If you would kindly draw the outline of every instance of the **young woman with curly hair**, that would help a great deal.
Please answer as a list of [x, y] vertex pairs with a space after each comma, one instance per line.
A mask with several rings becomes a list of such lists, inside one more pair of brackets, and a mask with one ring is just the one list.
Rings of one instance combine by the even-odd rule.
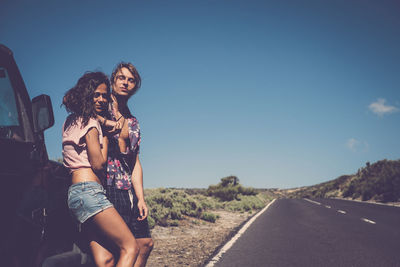
[[[72, 172], [72, 183], [68, 192], [68, 205], [71, 212], [77, 221], [84, 226], [84, 230], [89, 236], [91, 249], [97, 266], [114, 266], [114, 258], [104, 262], [102, 240], [106, 239], [112, 242], [119, 250], [119, 259], [116, 266], [133, 266], [138, 255], [139, 249], [135, 239], [124, 221], [108, 199], [102, 185], [105, 181], [105, 168], [107, 160], [108, 140], [107, 136], [103, 135], [103, 131], [97, 116], [105, 111], [110, 97], [109, 81], [106, 75], [100, 72], [87, 72], [79, 79], [76, 85], [65, 94], [63, 103], [70, 114], [63, 125], [63, 157], [64, 165]], [[106, 120], [102, 119], [103, 125]]]

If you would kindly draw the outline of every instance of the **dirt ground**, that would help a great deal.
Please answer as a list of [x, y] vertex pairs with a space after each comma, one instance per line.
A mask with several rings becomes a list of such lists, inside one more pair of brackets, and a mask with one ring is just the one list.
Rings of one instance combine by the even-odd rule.
[[147, 264], [148, 267], [197, 266], [202, 266], [208, 261], [215, 251], [229, 239], [238, 229], [252, 214], [246, 213], [237, 213], [225, 211], [217, 211], [212, 212], [220, 216], [215, 223], [206, 222], [201, 220], [188, 217], [181, 221], [179, 226], [175, 227], [163, 227], [157, 226], [151, 231], [155, 245]]

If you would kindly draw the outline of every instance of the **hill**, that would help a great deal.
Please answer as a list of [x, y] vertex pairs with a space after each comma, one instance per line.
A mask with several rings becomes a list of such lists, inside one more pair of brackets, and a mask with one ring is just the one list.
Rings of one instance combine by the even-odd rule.
[[333, 180], [316, 185], [292, 189], [290, 190], [285, 190], [286, 196], [294, 198], [300, 197], [321, 198], [326, 198], [333, 197], [357, 199], [364, 201], [370, 200], [384, 203], [391, 202], [396, 202], [400, 201], [400, 160], [387, 160], [385, 159], [372, 164], [367, 162], [365, 167], [360, 168], [356, 174], [348, 175], [343, 175]]

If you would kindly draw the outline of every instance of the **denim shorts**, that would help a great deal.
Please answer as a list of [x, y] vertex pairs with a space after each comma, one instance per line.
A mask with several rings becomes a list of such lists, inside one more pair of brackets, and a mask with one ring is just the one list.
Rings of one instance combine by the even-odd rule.
[[105, 190], [103, 186], [93, 181], [89, 181], [87, 182], [82, 182], [74, 184], [69, 187], [68, 194], [68, 206], [70, 211], [75, 219], [80, 223], [84, 223], [88, 219], [92, 217], [98, 213], [108, 208], [113, 207], [113, 204], [107, 199], [106, 195]]

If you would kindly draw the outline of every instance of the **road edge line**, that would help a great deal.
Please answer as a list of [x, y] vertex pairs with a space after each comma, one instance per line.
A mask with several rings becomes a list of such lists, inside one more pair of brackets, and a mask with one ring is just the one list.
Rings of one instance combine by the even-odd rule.
[[275, 202], [276, 199], [273, 199], [270, 203], [255, 215], [248, 221], [247, 221], [241, 229], [237, 232], [235, 236], [224, 245], [219, 251], [205, 266], [206, 267], [213, 267], [215, 263], [217, 263], [225, 252], [228, 251], [237, 240], [249, 227], [259, 216], [269, 208], [271, 204]]

